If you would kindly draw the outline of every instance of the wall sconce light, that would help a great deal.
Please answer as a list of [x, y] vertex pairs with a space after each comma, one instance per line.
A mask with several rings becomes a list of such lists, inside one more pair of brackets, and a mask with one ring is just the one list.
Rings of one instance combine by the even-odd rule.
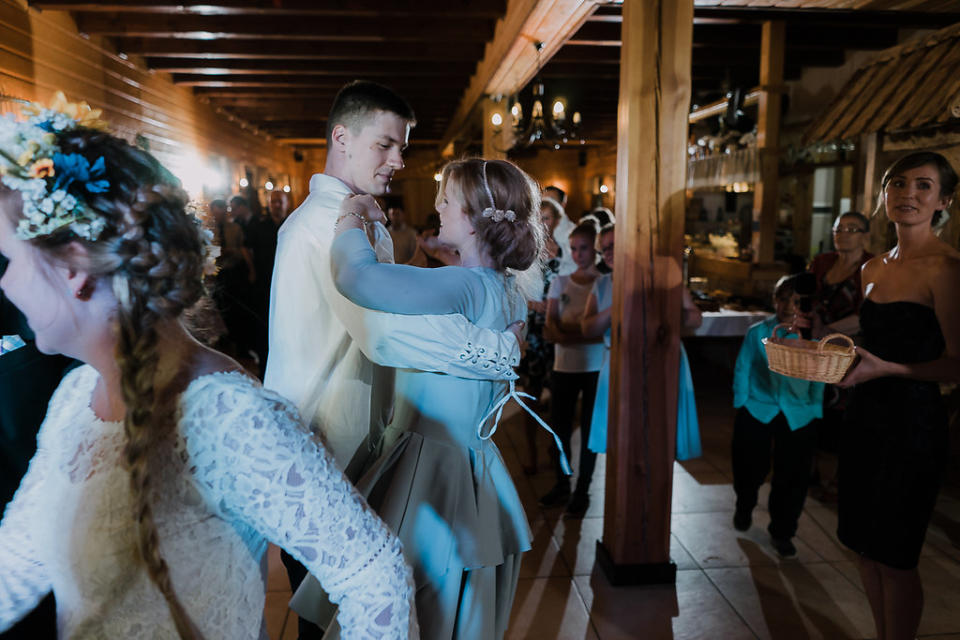
[[239, 182], [239, 186], [242, 188], [245, 188], [249, 186], [249, 182], [247, 178], [241, 178]]
[[274, 189], [274, 185], [273, 182], [269, 180], [265, 182], [264, 187], [267, 191], [270, 191]]

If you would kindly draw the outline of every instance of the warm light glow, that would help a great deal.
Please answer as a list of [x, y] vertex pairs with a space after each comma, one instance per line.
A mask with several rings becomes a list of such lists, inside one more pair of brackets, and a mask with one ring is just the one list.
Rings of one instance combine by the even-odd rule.
[[491, 117], [491, 122], [494, 127], [499, 127], [503, 124], [503, 119], [502, 115], [498, 112], [494, 112]]
[[574, 125], [579, 125], [581, 122], [581, 115], [579, 111], [575, 111], [572, 118], [572, 121]]
[[184, 190], [193, 198], [203, 198], [205, 190], [211, 192], [218, 192], [226, 190], [228, 182], [225, 176], [205, 161], [196, 153], [192, 152], [173, 157], [168, 163], [171, 172], [180, 179]]
[[565, 107], [562, 101], [556, 100], [553, 105], [552, 109], [554, 118], [560, 120], [565, 119]]
[[289, 185], [284, 185], [283, 190], [284, 193], [288, 193], [292, 190], [291, 189]]
[[533, 104], [532, 111], [532, 117], [535, 119], [543, 117], [543, 108], [542, 104], [540, 100], [536, 100]]
[[239, 186], [242, 188], [245, 188], [249, 186], [249, 181], [245, 178], [241, 178], [239, 182]]
[[274, 189], [274, 185], [271, 181], [267, 181], [264, 185], [264, 188], [269, 191]]
[[513, 118], [514, 125], [517, 125], [522, 118], [522, 108], [519, 102], [515, 102], [511, 108], [511, 114]]
[[442, 173], [438, 170], [434, 175], [434, 180], [439, 183], [442, 179]]
[[608, 185], [602, 184], [601, 184], [599, 188], [599, 191], [604, 194], [608, 193], [609, 189]]

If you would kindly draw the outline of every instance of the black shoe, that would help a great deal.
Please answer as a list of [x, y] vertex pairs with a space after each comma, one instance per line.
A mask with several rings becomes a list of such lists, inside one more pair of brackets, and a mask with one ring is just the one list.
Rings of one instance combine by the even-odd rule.
[[771, 543], [779, 556], [784, 559], [789, 559], [797, 557], [797, 550], [795, 546], [789, 538], [779, 538], [771, 536]]
[[572, 498], [566, 508], [564, 516], [573, 518], [582, 517], [585, 513], [590, 503], [589, 495], [585, 492], [575, 492]]
[[556, 484], [550, 491], [539, 499], [540, 506], [547, 508], [562, 506], [566, 504], [570, 498], [570, 489], [568, 484], [560, 482]]
[[737, 531], [744, 532], [750, 529], [752, 522], [752, 510], [746, 511], [737, 510], [734, 515], [733, 520], [733, 526]]

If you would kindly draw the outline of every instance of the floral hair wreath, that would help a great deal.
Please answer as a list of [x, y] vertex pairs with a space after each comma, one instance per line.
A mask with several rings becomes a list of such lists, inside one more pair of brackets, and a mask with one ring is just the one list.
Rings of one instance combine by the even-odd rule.
[[[77, 153], [62, 153], [57, 144], [57, 134], [82, 128], [107, 131], [109, 126], [100, 118], [102, 111], [83, 103], [70, 103], [59, 90], [48, 107], [18, 99], [4, 98], [21, 104], [22, 116], [7, 114], [0, 118], [0, 182], [22, 194], [24, 216], [17, 226], [17, 236], [26, 240], [48, 235], [65, 228], [77, 237], [92, 242], [98, 240], [107, 223], [84, 199], [67, 192], [74, 183], [81, 185], [80, 195], [92, 195], [108, 192], [111, 183], [105, 178], [105, 162], [102, 156], [91, 164], [87, 158]], [[213, 244], [213, 233], [202, 226], [196, 203], [188, 203], [186, 212], [197, 226], [205, 256], [204, 274], [215, 273], [215, 261], [221, 249]]]
[[24, 218], [18, 224], [17, 235], [23, 239], [32, 239], [66, 228], [81, 238], [92, 241], [97, 239], [105, 227], [105, 222], [83, 199], [68, 192], [69, 187], [75, 183], [82, 185], [82, 192], [89, 194], [105, 193], [111, 186], [105, 178], [104, 158], [100, 157], [91, 164], [84, 156], [76, 153], [63, 154], [57, 145], [56, 134], [82, 128], [106, 130], [106, 124], [99, 118], [101, 111], [92, 109], [84, 103], [68, 103], [62, 92], [58, 92], [49, 107], [23, 101], [22, 113], [25, 119], [19, 119], [12, 113], [0, 118], [0, 182], [22, 194]]

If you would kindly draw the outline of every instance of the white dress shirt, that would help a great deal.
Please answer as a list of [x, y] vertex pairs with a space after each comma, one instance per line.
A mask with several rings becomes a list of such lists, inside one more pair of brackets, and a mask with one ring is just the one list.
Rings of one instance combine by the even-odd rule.
[[[368, 310], [352, 304], [335, 289], [331, 273], [330, 250], [340, 203], [351, 191], [342, 181], [327, 174], [312, 175], [309, 195], [279, 229], [277, 254], [271, 289], [269, 332], [269, 352], [264, 385], [292, 400], [313, 430], [322, 436], [338, 464], [345, 470], [367, 436], [371, 446], [377, 443], [390, 420], [393, 403], [393, 367], [417, 369], [476, 379], [516, 379], [512, 366], [519, 364], [519, 348], [513, 334], [475, 327], [461, 315], [398, 315]], [[392, 263], [392, 242], [386, 229], [378, 223], [375, 227], [377, 258]]]

